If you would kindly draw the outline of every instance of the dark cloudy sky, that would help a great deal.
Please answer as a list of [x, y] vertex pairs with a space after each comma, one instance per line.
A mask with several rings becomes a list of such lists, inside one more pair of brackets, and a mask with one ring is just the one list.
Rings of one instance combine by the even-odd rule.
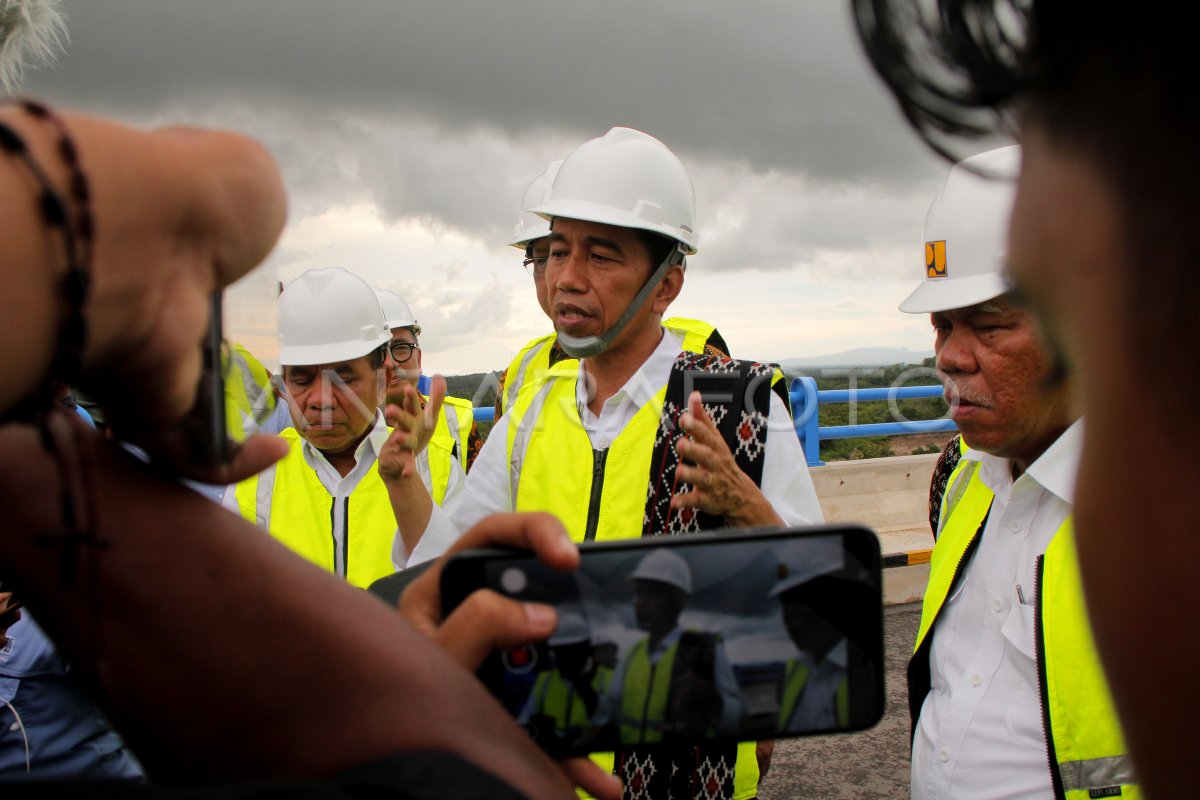
[[453, 373], [498, 368], [529, 338], [548, 330], [516, 251], [507, 246], [525, 186], [544, 166], [616, 124], [640, 128], [663, 140], [687, 165], [697, 189], [700, 246], [673, 312], [716, 322], [737, 356], [776, 359], [875, 345], [930, 349], [929, 324], [894, 310], [922, 272], [921, 223], [947, 167], [921, 147], [864, 61], [843, 0], [708, 2], [545, 2], [541, 0], [339, 0], [76, 0], [67, 2], [71, 42], [56, 66], [27, 73], [26, 91], [65, 105], [104, 113], [140, 126], [183, 123], [234, 128], [265, 141], [282, 165], [291, 201], [290, 223], [276, 253], [230, 297], [233, 335], [270, 352], [271, 284], [311, 267], [341, 265], [407, 297], [423, 326], [426, 368]]

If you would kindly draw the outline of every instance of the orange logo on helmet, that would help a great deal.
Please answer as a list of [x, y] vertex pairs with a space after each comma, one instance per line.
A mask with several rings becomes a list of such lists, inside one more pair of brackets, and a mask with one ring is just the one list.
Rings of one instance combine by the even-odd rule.
[[945, 240], [925, 242], [925, 257], [927, 278], [939, 278], [947, 276], [947, 270]]

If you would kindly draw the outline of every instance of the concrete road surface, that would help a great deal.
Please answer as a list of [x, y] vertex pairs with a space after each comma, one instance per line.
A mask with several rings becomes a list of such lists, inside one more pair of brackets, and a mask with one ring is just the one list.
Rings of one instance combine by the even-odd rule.
[[885, 616], [886, 700], [884, 718], [874, 729], [859, 733], [829, 735], [778, 741], [769, 773], [759, 786], [759, 800], [789, 800], [793, 798], [898, 799], [909, 797], [910, 722], [907, 707], [905, 669], [915, 638], [920, 616], [920, 604], [887, 607]]

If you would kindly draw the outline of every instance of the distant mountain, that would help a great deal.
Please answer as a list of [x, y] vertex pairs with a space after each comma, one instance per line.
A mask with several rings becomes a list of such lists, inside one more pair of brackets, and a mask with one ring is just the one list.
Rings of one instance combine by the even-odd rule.
[[879, 367], [897, 364], [920, 364], [924, 359], [934, 356], [933, 351], [915, 351], [904, 348], [867, 347], [857, 348], [831, 355], [783, 359], [779, 365], [788, 372], [834, 367]]

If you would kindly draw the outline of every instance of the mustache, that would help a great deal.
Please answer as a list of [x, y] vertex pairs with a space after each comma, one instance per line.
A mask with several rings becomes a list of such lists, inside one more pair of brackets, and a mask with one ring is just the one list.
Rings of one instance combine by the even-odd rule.
[[983, 407], [991, 407], [992, 399], [988, 394], [976, 390], [964, 384], [959, 383], [949, 378], [945, 382], [945, 398], [952, 405], [957, 405], [964, 402]]

